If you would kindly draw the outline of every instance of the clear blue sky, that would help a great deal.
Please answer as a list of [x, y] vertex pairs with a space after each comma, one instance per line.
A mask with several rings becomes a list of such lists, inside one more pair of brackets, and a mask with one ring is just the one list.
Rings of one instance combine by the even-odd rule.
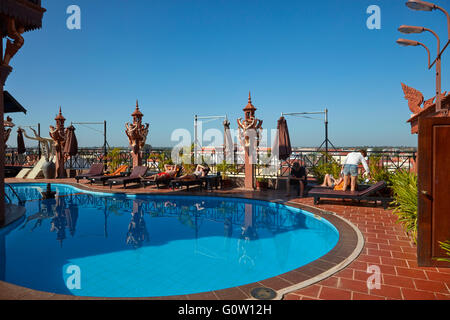
[[[25, 45], [12, 62], [14, 69], [5, 86], [28, 110], [27, 115], [11, 114], [16, 125], [28, 125], [40, 122], [43, 132], [47, 132], [60, 106], [67, 121], [108, 121], [108, 138], [110, 145], [127, 146], [124, 123], [130, 121], [137, 97], [146, 121], [150, 123], [149, 143], [155, 146], [174, 145], [169, 141], [172, 130], [179, 128], [193, 129], [193, 115], [228, 115], [234, 129], [237, 117], [242, 117], [249, 89], [259, 118], [264, 119], [264, 128], [275, 128], [281, 112], [299, 112], [329, 109], [330, 138], [334, 145], [417, 145], [417, 135], [411, 135], [408, 120], [410, 112], [399, 82], [403, 82], [422, 91], [427, 99], [435, 94], [434, 72], [426, 69], [427, 58], [425, 49], [399, 47], [394, 40], [405, 36], [396, 31], [400, 24], [421, 25], [434, 29], [446, 40], [446, 21], [443, 14], [412, 11], [404, 5], [406, 0], [325, 0], [320, 1], [206, 0], [94, 0], [42, 0], [47, 9], [41, 31], [25, 33]], [[297, 146], [319, 146], [323, 139], [323, 122], [288, 117], [292, 143]], [[66, 8], [72, 4], [80, 5], [83, 29], [70, 31], [66, 27]], [[102, 135], [79, 126], [76, 131], [80, 146], [102, 145]], [[381, 6], [381, 30], [370, 30], [366, 27], [367, 7], [373, 4]], [[443, 90], [449, 89], [450, 72], [448, 66], [448, 51], [443, 60]], [[426, 43], [435, 52], [435, 40], [431, 34], [408, 36]], [[14, 146], [16, 136], [14, 132], [9, 143]], [[219, 121], [207, 125], [222, 128]], [[449, 6], [447, 1], [437, 0], [436, 3]]]

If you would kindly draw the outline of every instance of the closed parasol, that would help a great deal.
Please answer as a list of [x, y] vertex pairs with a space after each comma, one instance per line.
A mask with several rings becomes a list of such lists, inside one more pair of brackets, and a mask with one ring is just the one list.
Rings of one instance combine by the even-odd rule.
[[278, 133], [278, 137], [279, 159], [281, 160], [285, 160], [289, 158], [292, 152], [291, 144], [288, 130], [287, 123], [284, 117], [282, 116], [278, 121], [278, 127], [277, 125]]
[[18, 154], [24, 154], [26, 151], [22, 129], [19, 128], [17, 131], [17, 150]]
[[230, 127], [230, 123], [227, 118], [223, 123], [224, 127], [224, 159], [228, 162], [226, 163], [233, 161], [230, 159], [232, 159], [234, 152], [234, 147], [233, 140], [231, 134]]
[[75, 133], [75, 129], [71, 124], [66, 130], [66, 139], [64, 149], [64, 153], [70, 155], [68, 156], [73, 156], [77, 155], [78, 151], [78, 146], [77, 139]]

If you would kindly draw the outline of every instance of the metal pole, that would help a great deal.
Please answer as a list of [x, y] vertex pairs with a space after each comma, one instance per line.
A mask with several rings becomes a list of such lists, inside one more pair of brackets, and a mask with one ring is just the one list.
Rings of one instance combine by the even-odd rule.
[[[433, 34], [436, 38], [437, 40], [437, 48], [436, 69], [436, 112], [440, 112], [441, 110], [441, 52], [440, 50], [441, 46], [440, 39], [437, 33], [432, 30], [428, 28], [424, 28], [424, 30], [429, 32]], [[430, 62], [429, 64], [429, 69], [431, 69]]]
[[104, 169], [106, 172], [107, 168], [107, 123], [105, 119], [104, 121]]
[[328, 111], [329, 110], [325, 109], [325, 147], [326, 159], [326, 163], [328, 163]]
[[[42, 156], [41, 147], [41, 143], [42, 142], [38, 141], [38, 154], [39, 160], [40, 160]], [[41, 136], [40, 127], [40, 123], [38, 123], [38, 135]]]
[[199, 116], [195, 115], [194, 120], [194, 161], [197, 162], [198, 151], [197, 148], [197, 143], [198, 127], [197, 129], [198, 123], [198, 117]]
[[441, 110], [441, 57], [439, 57], [436, 63], [436, 112], [440, 112]]

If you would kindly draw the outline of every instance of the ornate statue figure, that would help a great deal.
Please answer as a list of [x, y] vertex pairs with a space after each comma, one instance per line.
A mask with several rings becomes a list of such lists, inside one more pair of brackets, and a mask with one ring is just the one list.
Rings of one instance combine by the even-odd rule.
[[417, 114], [418, 113], [422, 110], [421, 106], [424, 101], [424, 99], [423, 94], [419, 91], [402, 83], [401, 84], [405, 95], [405, 99], [408, 100], [408, 104], [410, 109], [413, 114]]
[[245, 114], [244, 120], [241, 118], [237, 120], [239, 132], [239, 137], [241, 145], [244, 147], [245, 155], [245, 188], [249, 189], [253, 189], [254, 185], [255, 169], [253, 165], [256, 160], [256, 153], [262, 129], [262, 125], [263, 121], [255, 117], [256, 108], [252, 105], [250, 91], [249, 93], [248, 104], [243, 110]]
[[145, 144], [148, 133], [149, 125], [147, 122], [144, 126], [142, 123], [143, 114], [139, 111], [138, 101], [136, 101], [136, 108], [132, 115], [133, 119], [133, 123], [126, 123], [125, 125], [126, 129], [125, 132], [128, 138], [131, 149], [132, 156], [133, 160], [133, 167], [141, 165], [142, 161], [142, 156], [141, 151]]
[[64, 149], [66, 137], [66, 130], [64, 126], [65, 119], [62, 115], [61, 110], [61, 106], [59, 112], [55, 119], [56, 123], [56, 127], [50, 126], [50, 137], [52, 138], [55, 152], [56, 159], [55, 163], [56, 167], [56, 178], [66, 178], [66, 172], [64, 168]]
[[24, 39], [21, 34], [25, 33], [25, 28], [16, 22], [15, 18], [11, 17], [7, 17], [7, 36], [14, 40], [12, 41], [7, 39], [7, 43], [5, 53], [2, 64], [9, 67], [9, 63], [13, 56], [17, 53], [24, 43]]
[[245, 113], [245, 118], [243, 121], [242, 118], [237, 120], [239, 131], [239, 138], [242, 146], [246, 148], [250, 147], [251, 143], [251, 134], [250, 130], [254, 130], [253, 134], [255, 134], [256, 142], [255, 140], [257, 146], [259, 142], [260, 133], [262, 129], [262, 125], [263, 121], [255, 117], [255, 111], [257, 110], [252, 104], [250, 91], [249, 93], [249, 97], [247, 106], [243, 110]]
[[6, 143], [8, 140], [13, 127], [15, 126], [13, 122], [12, 123], [12, 119], [8, 116], [6, 120], [4, 120], [4, 143], [6, 146]]
[[32, 140], [39, 141], [40, 143], [42, 154], [43, 154], [46, 161], [50, 161], [51, 158], [55, 155], [55, 151], [53, 147], [53, 139], [40, 137], [38, 133], [32, 128], [29, 129], [32, 130], [35, 137], [33, 137], [29, 136], [23, 128], [19, 128], [22, 132], [25, 137]]

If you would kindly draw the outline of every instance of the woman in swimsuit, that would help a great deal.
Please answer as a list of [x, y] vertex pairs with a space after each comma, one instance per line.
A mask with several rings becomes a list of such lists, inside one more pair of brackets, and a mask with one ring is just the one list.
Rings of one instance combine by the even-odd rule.
[[196, 170], [191, 174], [186, 174], [180, 177], [179, 179], [182, 180], [194, 180], [198, 179], [207, 175], [210, 170], [207, 166], [197, 165]]

